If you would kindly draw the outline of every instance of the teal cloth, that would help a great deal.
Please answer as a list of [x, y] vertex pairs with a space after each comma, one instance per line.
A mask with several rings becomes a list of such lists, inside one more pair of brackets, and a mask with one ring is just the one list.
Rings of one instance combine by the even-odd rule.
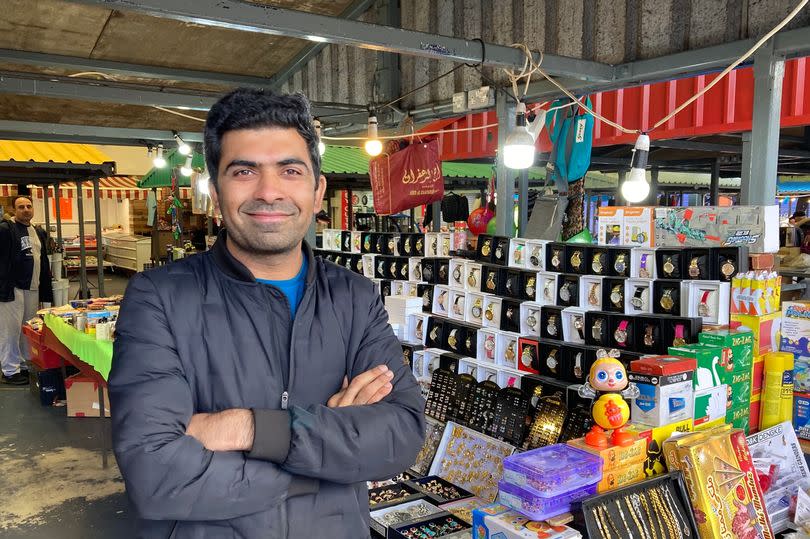
[[291, 315], [291, 319], [295, 318], [296, 311], [303, 297], [305, 287], [305, 283], [308, 264], [306, 257], [304, 257], [302, 265], [298, 273], [294, 278], [286, 280], [274, 280], [256, 279], [260, 283], [273, 286], [281, 290], [287, 298], [289, 304]]

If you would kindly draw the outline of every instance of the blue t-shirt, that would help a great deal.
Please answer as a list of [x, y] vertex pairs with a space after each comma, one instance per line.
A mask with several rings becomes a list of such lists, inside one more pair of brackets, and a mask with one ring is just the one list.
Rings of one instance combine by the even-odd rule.
[[280, 289], [287, 297], [291, 313], [291, 318], [294, 319], [297, 308], [303, 298], [308, 264], [305, 256], [300, 270], [294, 278], [286, 280], [271, 280], [257, 279], [258, 282], [274, 286]]

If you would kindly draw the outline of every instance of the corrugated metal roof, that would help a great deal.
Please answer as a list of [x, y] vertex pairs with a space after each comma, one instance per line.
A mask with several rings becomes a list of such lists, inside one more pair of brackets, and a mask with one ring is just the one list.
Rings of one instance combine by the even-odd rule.
[[[659, 185], [670, 186], [697, 187], [710, 187], [711, 175], [704, 173], [695, 173], [671, 171], [659, 171], [658, 181]], [[739, 188], [741, 184], [741, 178], [720, 178], [719, 186], [722, 188]], [[611, 173], [606, 175], [618, 181], [618, 174]]]
[[76, 164], [98, 164], [114, 161], [92, 145], [80, 144], [23, 141], [5, 140], [0, 140], [0, 161], [69, 163]]

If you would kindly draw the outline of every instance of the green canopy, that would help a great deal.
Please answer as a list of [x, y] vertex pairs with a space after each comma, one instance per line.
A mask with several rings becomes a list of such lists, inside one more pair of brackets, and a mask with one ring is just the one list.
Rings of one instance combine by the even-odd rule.
[[[164, 157], [167, 162], [167, 166], [163, 168], [153, 168], [146, 174], [141, 179], [138, 183], [138, 187], [147, 189], [156, 188], [171, 187], [171, 179], [173, 174], [176, 174], [178, 187], [190, 187], [190, 177], [183, 176], [177, 169], [185, 165], [187, 156], [180, 154], [176, 148], [165, 152]], [[192, 168], [199, 171], [205, 169], [205, 160], [203, 154], [194, 152], [192, 159]]]

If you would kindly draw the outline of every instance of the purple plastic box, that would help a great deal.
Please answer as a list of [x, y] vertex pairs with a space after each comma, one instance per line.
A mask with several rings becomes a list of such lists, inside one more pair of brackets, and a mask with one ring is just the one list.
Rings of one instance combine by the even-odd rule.
[[501, 481], [499, 487], [498, 502], [510, 507], [516, 511], [535, 521], [541, 521], [570, 511], [572, 503], [594, 495], [597, 491], [597, 482], [569, 492], [549, 497], [538, 496], [533, 491], [508, 483]]
[[596, 485], [602, 478], [602, 459], [598, 456], [564, 444], [556, 444], [506, 457], [503, 464], [504, 472], [503, 478], [504, 482], [527, 489], [537, 496], [549, 498], [576, 490], [586, 485]]

